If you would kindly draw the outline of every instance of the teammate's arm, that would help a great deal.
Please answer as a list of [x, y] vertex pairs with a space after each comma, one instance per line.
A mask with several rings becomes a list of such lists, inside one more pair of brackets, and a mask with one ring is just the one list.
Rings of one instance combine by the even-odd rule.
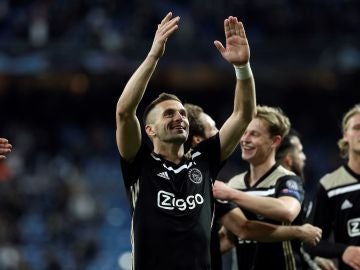
[[146, 58], [130, 78], [125, 87], [117, 103], [116, 114], [116, 122], [117, 126], [116, 137], [118, 149], [122, 157], [127, 160], [130, 160], [134, 158], [140, 147], [141, 141], [141, 133], [139, 120], [136, 116], [136, 110], [143, 96], [148, 83], [156, 67], [158, 61], [164, 53], [167, 39], [175, 32], [178, 27], [179, 17], [172, 18], [172, 14], [170, 11], [158, 25], [156, 33], [150, 50]]
[[222, 225], [229, 231], [230, 231], [239, 238], [245, 240], [255, 240], [261, 242], [271, 242], [289, 240], [298, 239], [309, 245], [315, 245], [321, 240], [321, 229], [313, 226], [309, 224], [305, 224], [301, 226], [284, 226], [278, 225], [257, 221], [248, 220], [241, 210], [240, 208], [234, 208], [221, 218]]
[[227, 252], [232, 249], [235, 245], [236, 237], [233, 233], [228, 230], [227, 230], [225, 226], [222, 226], [220, 230], [219, 231], [220, 250], [220, 252], [223, 254]]
[[215, 181], [213, 189], [213, 193], [215, 198], [222, 200], [228, 200], [233, 202], [240, 206], [240, 207], [252, 212], [274, 220], [290, 223], [294, 220], [299, 213], [301, 208], [300, 202], [294, 198], [289, 196], [284, 196], [277, 198], [255, 196], [232, 188], [220, 181]]
[[231, 115], [220, 129], [221, 156], [221, 160], [225, 159], [233, 152], [239, 141], [241, 136], [249, 123], [255, 114], [256, 104], [255, 89], [255, 85], [249, 64], [250, 55], [250, 51], [243, 24], [235, 17], [231, 16], [224, 20], [224, 29], [226, 40], [226, 47], [224, 47], [220, 41], [216, 40], [214, 43], [217, 48], [225, 60], [234, 65], [239, 66], [247, 65], [243, 69], [244, 72], [242, 76], [237, 76], [234, 101], [234, 107]]

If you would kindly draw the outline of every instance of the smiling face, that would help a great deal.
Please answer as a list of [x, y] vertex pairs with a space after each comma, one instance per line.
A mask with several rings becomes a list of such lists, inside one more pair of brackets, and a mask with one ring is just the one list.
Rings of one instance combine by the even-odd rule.
[[183, 105], [179, 102], [175, 100], [166, 100], [159, 103], [149, 112], [147, 123], [145, 129], [147, 133], [153, 142], [157, 141], [169, 143], [174, 143], [181, 144], [185, 142], [187, 138], [188, 134], [189, 124], [186, 111]]
[[240, 140], [240, 145], [242, 152], [242, 159], [254, 165], [260, 164], [264, 162], [270, 158], [274, 158], [275, 154], [275, 150], [277, 146], [281, 139], [280, 136], [272, 136], [269, 131], [268, 123], [264, 120], [259, 118], [254, 118], [249, 124], [243, 135]]

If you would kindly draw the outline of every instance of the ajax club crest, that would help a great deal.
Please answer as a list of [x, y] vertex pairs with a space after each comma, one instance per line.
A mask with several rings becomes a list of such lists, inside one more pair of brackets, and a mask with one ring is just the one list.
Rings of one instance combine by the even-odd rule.
[[201, 171], [196, 168], [193, 168], [189, 170], [188, 175], [189, 178], [192, 182], [196, 184], [200, 184], [202, 182], [203, 178]]

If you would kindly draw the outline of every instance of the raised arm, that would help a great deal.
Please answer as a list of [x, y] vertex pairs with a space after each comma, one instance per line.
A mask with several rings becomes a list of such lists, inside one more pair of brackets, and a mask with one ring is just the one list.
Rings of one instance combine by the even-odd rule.
[[11, 153], [12, 146], [8, 141], [8, 140], [4, 138], [0, 138], [0, 159], [5, 159], [6, 157], [6, 153], [7, 155], [10, 151]]
[[213, 189], [214, 197], [218, 199], [231, 201], [235, 203], [241, 207], [250, 211], [254, 213], [259, 214], [265, 217], [275, 220], [289, 223], [293, 221], [299, 213], [301, 209], [300, 202], [294, 198], [289, 196], [284, 196], [277, 198], [255, 196], [232, 188], [220, 181], [215, 181], [214, 187]]
[[171, 17], [173, 16], [171, 12], [169, 12], [158, 25], [156, 33], [150, 50], [146, 58], [131, 77], [127, 83], [117, 103], [116, 114], [116, 122], [117, 126], [116, 137], [118, 149], [122, 157], [127, 160], [131, 160], [134, 158], [140, 147], [141, 141], [141, 133], [139, 120], [136, 116], [136, 110], [144, 94], [146, 88], [160, 58], [164, 54], [166, 41], [178, 28], [179, 17]]
[[226, 47], [224, 47], [220, 41], [213, 42], [225, 60], [234, 65], [237, 79], [236, 84], [233, 111], [231, 115], [220, 129], [221, 155], [222, 160], [226, 159], [234, 150], [238, 144], [241, 136], [249, 123], [255, 114], [256, 105], [255, 88], [254, 80], [252, 74], [249, 63], [250, 55], [250, 51], [243, 24], [235, 17], [229, 16], [224, 22], [224, 28], [226, 40]]

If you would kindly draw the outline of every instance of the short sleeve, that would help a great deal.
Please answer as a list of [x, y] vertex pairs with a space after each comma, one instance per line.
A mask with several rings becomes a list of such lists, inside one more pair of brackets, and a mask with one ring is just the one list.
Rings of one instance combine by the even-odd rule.
[[235, 208], [237, 208], [237, 205], [233, 203], [225, 201], [223, 201], [215, 200], [215, 219], [219, 219], [221, 218], [226, 214]]
[[275, 193], [276, 197], [288, 196], [292, 197], [296, 199], [301, 203], [303, 202], [304, 198], [304, 194], [303, 183], [301, 178], [295, 175], [287, 175], [282, 177], [277, 181]]
[[221, 162], [220, 149], [220, 142], [219, 133], [217, 133], [217, 134], [203, 141], [197, 145], [194, 149], [195, 151], [197, 150], [206, 155], [209, 163], [210, 172], [213, 179], [215, 179], [217, 175], [224, 163], [225, 162]]
[[120, 162], [124, 183], [126, 188], [129, 188], [132, 184], [136, 182], [139, 177], [140, 171], [140, 167], [141, 169], [144, 159], [145, 155], [150, 153], [150, 148], [144, 143], [146, 142], [142, 142], [140, 148], [133, 161], [128, 161], [124, 159], [120, 156]]

